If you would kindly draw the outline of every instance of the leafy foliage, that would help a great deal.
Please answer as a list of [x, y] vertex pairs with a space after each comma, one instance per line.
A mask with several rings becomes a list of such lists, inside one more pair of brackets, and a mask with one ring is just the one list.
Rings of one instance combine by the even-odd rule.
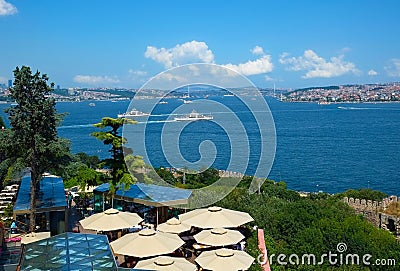
[[[94, 125], [96, 127], [101, 129], [108, 128], [110, 129], [107, 131], [93, 132], [91, 135], [102, 141], [106, 145], [110, 145], [111, 158], [102, 161], [103, 166], [110, 168], [111, 180], [110, 192], [114, 193], [118, 184], [121, 183], [125, 184], [128, 188], [134, 181], [133, 177], [129, 174], [128, 169], [125, 163], [124, 158], [124, 149], [123, 145], [127, 143], [127, 140], [120, 135], [119, 134], [119, 130], [125, 124], [136, 124], [137, 122], [133, 120], [125, 118], [117, 118], [103, 117], [101, 122]], [[126, 150], [125, 154], [133, 152], [130, 150]]]
[[76, 154], [76, 155], [82, 163], [84, 163], [87, 167], [92, 168], [94, 169], [99, 168], [100, 160], [98, 157], [99, 156], [91, 156], [85, 153], [81, 152], [79, 153]]
[[[322, 254], [331, 251], [335, 254], [338, 243], [345, 243], [348, 249], [346, 253], [357, 253], [358, 255], [371, 254], [374, 259], [395, 259], [400, 262], [400, 245], [390, 233], [377, 228], [360, 216], [356, 215], [350, 207], [333, 196], [307, 197], [294, 196], [295, 191], [287, 190], [284, 185], [278, 185], [273, 182], [269, 181], [264, 183], [261, 194], [248, 194], [244, 188], [237, 188], [229, 195], [216, 204], [223, 207], [248, 212], [255, 220], [254, 224], [264, 229], [267, 248], [269, 255], [276, 255], [283, 254], [288, 255], [295, 254], [300, 255], [314, 253], [318, 259]], [[272, 270], [397, 270], [393, 267], [363, 266], [338, 265], [332, 266], [326, 260], [324, 265], [317, 266], [305, 265], [278, 265], [275, 260], [272, 264]], [[252, 247], [256, 246], [257, 237], [248, 238], [248, 246]], [[258, 251], [252, 251], [254, 257], [258, 257]], [[252, 266], [250, 270], [259, 270], [257, 266]]]
[[68, 188], [75, 186], [79, 186], [82, 190], [86, 187], [89, 186], [96, 186], [102, 183], [105, 179], [103, 174], [98, 172], [95, 170], [84, 165], [81, 165], [77, 170], [73, 177], [70, 178], [65, 181], [65, 187]]
[[10, 97], [16, 101], [17, 105], [7, 109], [10, 121], [12, 134], [11, 149], [15, 153], [14, 157], [20, 157], [26, 165], [30, 167], [31, 175], [31, 200], [30, 231], [34, 231], [35, 227], [35, 193], [37, 186], [42, 174], [51, 167], [51, 161], [58, 155], [53, 150], [54, 145], [57, 141], [57, 132], [56, 127], [57, 121], [55, 105], [55, 100], [49, 96], [54, 84], [48, 85], [48, 77], [44, 74], [41, 75], [39, 71], [33, 74], [29, 67], [23, 66], [21, 68], [17, 67], [14, 71], [14, 85], [10, 90]]
[[213, 168], [209, 168], [204, 170], [199, 173], [193, 172], [189, 170], [181, 171], [177, 171], [175, 175], [169, 171], [163, 168], [159, 168], [155, 170], [158, 176], [162, 178], [162, 179], [170, 184], [180, 187], [180, 188], [193, 189], [204, 187], [210, 185], [219, 179], [219, 174], [218, 170]]

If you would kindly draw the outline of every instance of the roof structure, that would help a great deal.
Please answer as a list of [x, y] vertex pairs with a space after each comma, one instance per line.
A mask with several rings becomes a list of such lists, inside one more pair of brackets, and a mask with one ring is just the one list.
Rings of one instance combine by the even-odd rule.
[[[47, 175], [39, 182], [39, 188], [36, 195], [36, 212], [58, 211], [63, 210], [67, 207], [67, 202], [65, 197], [65, 193], [64, 186], [62, 178], [57, 176]], [[30, 187], [31, 177], [29, 173], [23, 177], [20, 185], [18, 194], [14, 208], [14, 214], [24, 214], [30, 212]]]
[[[187, 204], [188, 200], [191, 195], [191, 191], [177, 188], [140, 183], [133, 184], [135, 185], [130, 185], [129, 189], [125, 189], [121, 188], [116, 191], [115, 198], [119, 198], [124, 200], [142, 204], [150, 206], [160, 207], [161, 206], [170, 206], [182, 204]], [[94, 193], [107, 193], [109, 190], [109, 183], [105, 183], [94, 189]]]
[[100, 271], [117, 270], [117, 266], [108, 242], [107, 236], [101, 235], [74, 233], [69, 232], [32, 243], [26, 245], [25, 249], [22, 256], [21, 266], [21, 270], [61, 270], [70, 271], [74, 270], [89, 271], [96, 270]]

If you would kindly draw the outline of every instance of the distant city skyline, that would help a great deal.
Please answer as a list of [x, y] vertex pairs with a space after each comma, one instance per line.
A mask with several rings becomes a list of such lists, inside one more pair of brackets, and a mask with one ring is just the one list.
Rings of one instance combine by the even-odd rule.
[[77, 87], [111, 87], [138, 88], [149, 79], [166, 69], [189, 63], [212, 63], [226, 66], [245, 75], [259, 87], [293, 89], [317, 86], [398, 82], [400, 78], [400, 31], [397, 20], [400, 2], [393, 0], [374, 1], [370, 0], [284, 1], [233, 1], [228, 4], [224, 2], [204, 1], [191, 3], [156, 1], [149, 3], [125, 0], [111, 1], [48, 1], [0, 0], [0, 24], [4, 38], [0, 44], [0, 84], [8, 84], [8, 80], [13, 79], [12, 72], [16, 66], [27, 65], [49, 75], [51, 81], [62, 88]]

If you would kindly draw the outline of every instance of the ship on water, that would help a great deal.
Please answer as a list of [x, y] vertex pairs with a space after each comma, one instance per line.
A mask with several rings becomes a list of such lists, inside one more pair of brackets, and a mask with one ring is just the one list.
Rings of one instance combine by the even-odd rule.
[[126, 118], [137, 117], [141, 117], [150, 116], [150, 113], [145, 113], [140, 111], [136, 109], [132, 109], [131, 111], [121, 114], [117, 114], [118, 118]]
[[207, 120], [213, 120], [213, 116], [212, 115], [208, 115], [200, 114], [194, 110], [189, 114], [181, 116], [178, 116], [173, 119], [176, 121], [190, 121]]

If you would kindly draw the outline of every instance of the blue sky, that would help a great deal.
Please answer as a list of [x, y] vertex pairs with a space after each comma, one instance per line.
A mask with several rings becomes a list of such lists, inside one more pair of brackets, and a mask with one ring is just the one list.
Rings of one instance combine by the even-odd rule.
[[203, 62], [225, 65], [242, 73], [260, 87], [272, 87], [275, 82], [277, 88], [294, 88], [338, 84], [388, 82], [400, 81], [400, 23], [398, 15], [400, 1], [373, 0], [275, 1], [146, 1], [120, 0], [111, 1], [95, 0], [60, 0], [54, 1], [0, 0], [0, 83], [12, 78], [12, 71], [16, 66], [27, 65], [49, 75], [51, 80], [62, 87], [122, 87], [137, 88], [153, 76], [169, 68], [184, 64]]

